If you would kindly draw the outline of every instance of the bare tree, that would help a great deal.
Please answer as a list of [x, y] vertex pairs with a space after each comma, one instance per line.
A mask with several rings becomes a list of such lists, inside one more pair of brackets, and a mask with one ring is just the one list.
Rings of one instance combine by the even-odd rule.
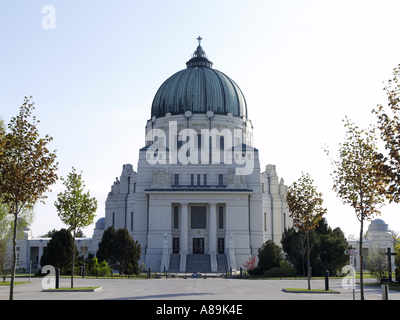
[[371, 271], [371, 272], [382, 284], [385, 273], [388, 271], [388, 261], [387, 256], [384, 249], [377, 247], [370, 249], [369, 251], [367, 259], [367, 269]]

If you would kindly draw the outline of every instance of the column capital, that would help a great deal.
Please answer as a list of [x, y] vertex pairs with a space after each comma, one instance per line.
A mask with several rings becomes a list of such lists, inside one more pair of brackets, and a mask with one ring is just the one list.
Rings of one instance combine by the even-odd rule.
[[209, 202], [208, 204], [211, 206], [215, 206], [219, 203], [217, 202]]

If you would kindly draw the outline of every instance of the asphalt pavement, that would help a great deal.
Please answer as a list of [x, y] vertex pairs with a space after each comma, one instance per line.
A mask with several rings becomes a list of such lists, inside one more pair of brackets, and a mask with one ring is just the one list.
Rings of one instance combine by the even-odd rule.
[[[148, 280], [140, 279], [91, 279], [74, 277], [74, 287], [84, 287], [101, 286], [102, 290], [95, 292], [43, 292], [42, 278], [32, 278], [30, 283], [15, 286], [14, 293], [14, 300], [147, 300], [176, 300], [223, 301], [264, 300], [353, 300], [353, 290], [343, 289], [341, 279], [330, 279], [330, 289], [340, 292], [340, 294], [318, 293], [291, 293], [283, 292], [282, 288], [307, 288], [307, 280], [255, 280], [233, 279], [195, 279], [191, 278], [185, 279], [152, 279]], [[382, 300], [382, 291], [380, 287], [364, 286], [365, 300]], [[311, 280], [311, 289], [325, 289], [325, 284], [324, 280]], [[7, 300], [9, 296], [9, 286], [0, 286], [0, 300]], [[400, 291], [389, 290], [389, 300], [400, 300]], [[60, 278], [60, 287], [70, 287], [70, 278]], [[355, 298], [360, 301], [359, 287], [357, 285]], [[18, 281], [28, 281], [28, 278], [18, 278]]]

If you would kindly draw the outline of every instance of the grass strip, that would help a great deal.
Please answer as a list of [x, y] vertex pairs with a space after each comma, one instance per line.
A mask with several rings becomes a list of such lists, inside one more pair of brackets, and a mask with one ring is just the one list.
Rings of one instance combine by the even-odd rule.
[[[6, 281], [4, 282], [0, 282], [0, 286], [10, 286], [11, 281]], [[26, 283], [31, 283], [29, 282], [23, 282], [15, 281], [14, 284], [15, 285], [25, 284]]]
[[323, 289], [311, 289], [311, 290], [300, 288], [284, 288], [282, 289], [284, 292], [295, 293], [340, 293], [340, 292], [332, 290], [327, 291]]
[[102, 289], [102, 287], [76, 287], [72, 288], [68, 287], [61, 287], [63, 288], [53, 289], [47, 289], [42, 291], [47, 292], [94, 292]]

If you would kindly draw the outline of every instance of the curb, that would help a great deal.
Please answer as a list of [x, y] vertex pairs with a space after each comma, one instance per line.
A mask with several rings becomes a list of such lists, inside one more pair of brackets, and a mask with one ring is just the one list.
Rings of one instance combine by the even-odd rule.
[[334, 291], [299, 291], [287, 290], [283, 288], [282, 291], [286, 292], [287, 293], [300, 293], [317, 294], [339, 294], [342, 292]]
[[102, 290], [102, 287], [97, 287], [99, 288], [91, 289], [71, 289], [67, 290], [57, 289], [58, 290], [53, 289], [47, 290], [49, 289], [42, 290], [42, 292], [94, 292]]

